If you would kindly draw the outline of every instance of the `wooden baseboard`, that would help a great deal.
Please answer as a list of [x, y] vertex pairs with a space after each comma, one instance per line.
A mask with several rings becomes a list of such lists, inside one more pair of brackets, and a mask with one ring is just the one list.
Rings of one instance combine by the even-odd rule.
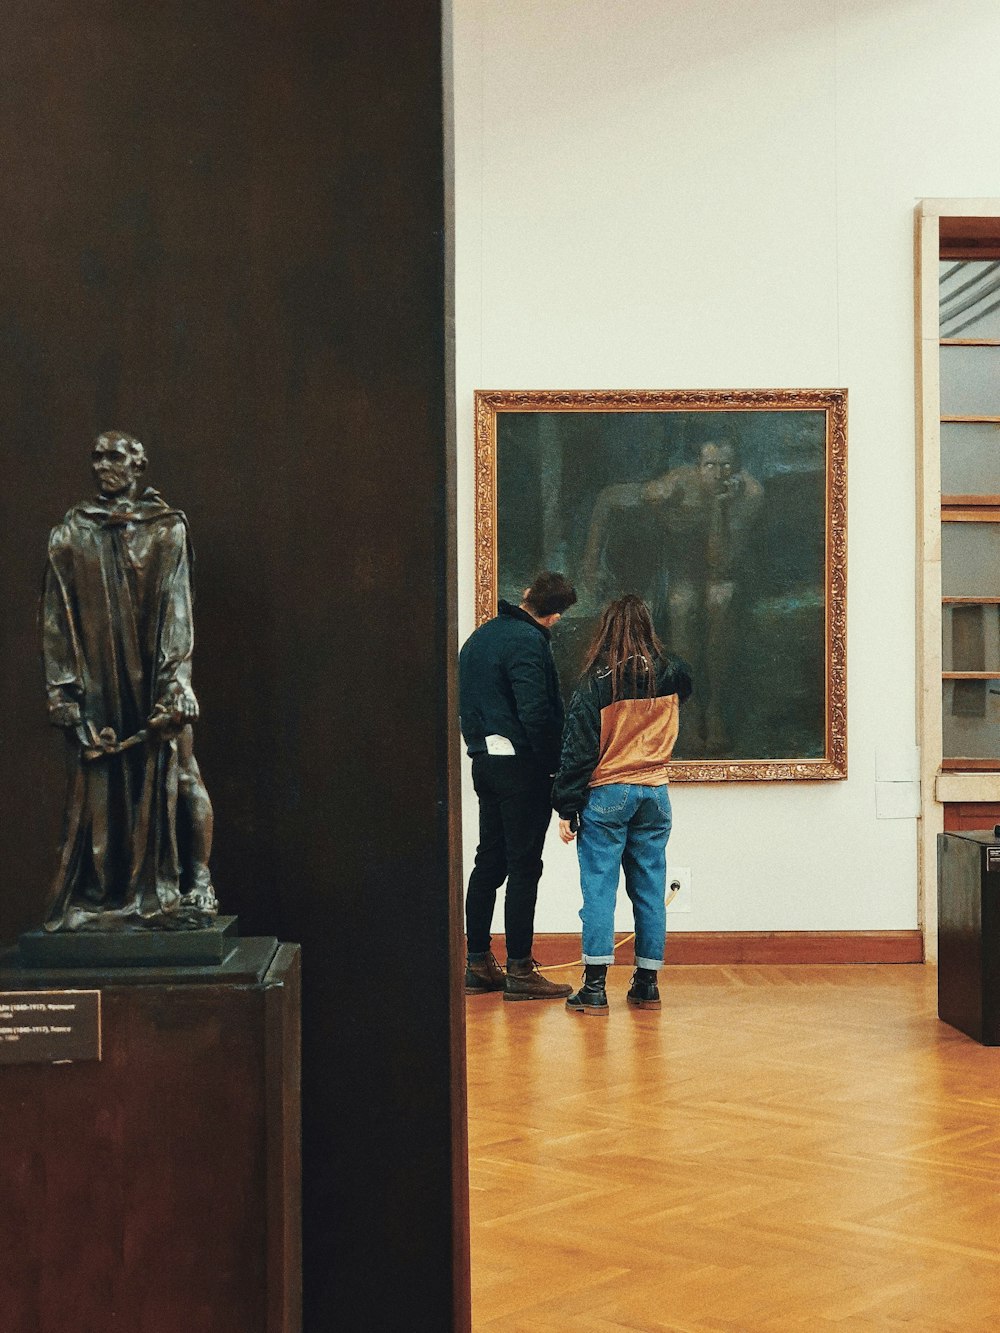
[[[665, 959], [666, 965], [721, 964], [787, 965], [802, 964], [887, 964], [920, 963], [924, 961], [923, 940], [920, 930], [876, 931], [672, 932], [667, 937]], [[544, 968], [580, 959], [580, 938], [578, 934], [536, 933], [534, 940], [534, 956]], [[634, 956], [631, 942], [617, 951], [618, 961], [630, 966]], [[502, 944], [495, 938], [493, 951], [503, 958]], [[622, 933], [616, 936], [616, 944], [629, 937]]]

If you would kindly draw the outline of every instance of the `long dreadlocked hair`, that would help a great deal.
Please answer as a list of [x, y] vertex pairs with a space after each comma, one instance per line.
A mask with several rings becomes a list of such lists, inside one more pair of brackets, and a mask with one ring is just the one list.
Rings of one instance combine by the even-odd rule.
[[656, 695], [656, 661], [665, 657], [665, 650], [655, 631], [648, 606], [637, 594], [626, 594], [608, 604], [602, 613], [597, 630], [588, 650], [582, 673], [584, 677], [597, 668], [607, 670], [611, 677], [612, 701], [622, 698], [622, 679], [634, 674], [636, 685], [644, 684], [649, 699]]

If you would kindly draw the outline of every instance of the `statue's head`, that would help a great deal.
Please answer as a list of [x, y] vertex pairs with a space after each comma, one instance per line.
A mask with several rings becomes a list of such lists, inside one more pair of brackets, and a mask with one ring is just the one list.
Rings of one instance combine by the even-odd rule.
[[102, 495], [111, 496], [132, 493], [139, 476], [145, 470], [147, 463], [144, 447], [138, 439], [120, 431], [110, 430], [97, 435], [92, 452], [92, 469], [97, 486]]

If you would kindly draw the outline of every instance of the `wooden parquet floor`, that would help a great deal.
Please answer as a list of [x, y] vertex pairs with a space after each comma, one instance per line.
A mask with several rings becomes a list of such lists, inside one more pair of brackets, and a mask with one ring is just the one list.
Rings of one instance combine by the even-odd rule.
[[660, 974], [664, 1007], [659, 1014], [626, 1009], [629, 967], [612, 969], [609, 1018], [580, 1018], [556, 1002], [506, 1004], [496, 994], [467, 1000], [474, 1333], [776, 1333], [788, 1330], [906, 1330], [910, 1333], [976, 1333], [1000, 1329], [1000, 1050], [985, 1048], [936, 1020], [935, 969], [914, 966], [674, 967]]

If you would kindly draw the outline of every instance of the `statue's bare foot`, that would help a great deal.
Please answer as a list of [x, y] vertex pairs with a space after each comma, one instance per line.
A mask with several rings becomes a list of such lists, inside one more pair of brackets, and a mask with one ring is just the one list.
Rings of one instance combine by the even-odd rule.
[[193, 888], [181, 897], [176, 914], [178, 918], [194, 925], [210, 925], [218, 913], [218, 903], [211, 882], [207, 879], [197, 880]]

